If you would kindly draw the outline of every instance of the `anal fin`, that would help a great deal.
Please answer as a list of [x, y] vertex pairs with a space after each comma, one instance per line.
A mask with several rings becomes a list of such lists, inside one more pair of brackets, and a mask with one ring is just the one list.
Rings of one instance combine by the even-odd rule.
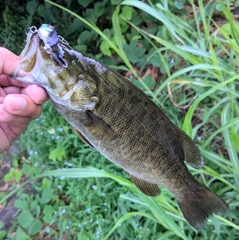
[[146, 195], [153, 197], [154, 197], [160, 194], [160, 190], [157, 184], [154, 184], [142, 179], [136, 177], [128, 173], [132, 181], [137, 187], [138, 188]]

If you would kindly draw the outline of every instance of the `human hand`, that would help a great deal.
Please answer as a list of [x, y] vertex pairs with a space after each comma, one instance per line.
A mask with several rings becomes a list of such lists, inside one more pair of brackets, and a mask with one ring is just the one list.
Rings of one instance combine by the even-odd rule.
[[14, 72], [20, 60], [20, 58], [5, 48], [0, 47], [0, 153], [1, 153], [9, 148], [12, 141], [25, 130], [29, 122], [34, 119], [39, 117], [42, 111], [41, 104], [48, 100], [48, 95], [44, 89], [36, 85], [30, 85], [16, 81], [7, 76]]

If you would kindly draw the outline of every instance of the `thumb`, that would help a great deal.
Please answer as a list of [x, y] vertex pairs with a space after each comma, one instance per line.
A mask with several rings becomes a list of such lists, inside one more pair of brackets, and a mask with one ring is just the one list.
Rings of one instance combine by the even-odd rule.
[[25, 110], [26, 106], [27, 106], [27, 102], [22, 95], [19, 94], [17, 95], [12, 94], [7, 96], [6, 97], [4, 100], [4, 105], [6, 109], [7, 110], [11, 113], [13, 114], [20, 111], [20, 112]]

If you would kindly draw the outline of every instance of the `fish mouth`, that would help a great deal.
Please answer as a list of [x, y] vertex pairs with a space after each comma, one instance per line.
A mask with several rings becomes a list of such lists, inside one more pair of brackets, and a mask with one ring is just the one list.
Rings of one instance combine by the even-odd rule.
[[35, 59], [36, 59], [38, 64], [40, 59], [36, 58], [39, 56], [35, 56], [38, 52], [40, 56], [46, 56], [46, 55], [50, 56], [55, 63], [65, 68], [69, 67], [68, 66], [68, 63], [64, 57], [64, 50], [66, 50], [66, 47], [61, 43], [65, 44], [69, 44], [61, 37], [60, 37], [54, 29], [54, 27], [48, 24], [42, 24], [42, 26], [38, 29], [34, 26], [30, 27], [27, 36], [26, 45], [21, 54], [20, 57], [22, 57], [21, 65], [25, 66], [24, 65], [24, 62], [31, 63], [30, 65], [33, 65]]
[[39, 46], [39, 37], [37, 32], [37, 28], [36, 27], [31, 27], [29, 30], [28, 34], [27, 32], [27, 38], [25, 47], [20, 55], [20, 56], [22, 59], [23, 62], [24, 58], [32, 58], [36, 53]]
[[31, 27], [28, 33], [27, 32], [27, 37], [26, 44], [20, 56], [21, 59], [19, 64], [16, 69], [12, 75], [12, 77], [22, 82], [32, 84], [36, 83], [36, 76], [39, 71], [39, 66], [38, 64], [42, 62], [40, 61], [42, 58], [40, 52], [40, 40], [38, 35], [37, 30], [35, 27]]
[[[67, 42], [60, 36], [56, 32], [53, 27], [47, 24], [43, 24], [38, 30], [35, 26], [29, 28], [27, 35], [25, 47], [20, 55], [21, 59], [17, 67], [11, 77], [21, 82], [29, 84], [36, 84], [43, 87], [54, 95], [58, 96], [63, 87], [59, 87], [56, 83], [57, 76], [63, 72], [65, 68], [69, 67], [68, 60], [65, 59], [64, 54], [68, 55], [68, 51], [70, 51], [70, 48]], [[59, 84], [60, 86], [63, 84]]]

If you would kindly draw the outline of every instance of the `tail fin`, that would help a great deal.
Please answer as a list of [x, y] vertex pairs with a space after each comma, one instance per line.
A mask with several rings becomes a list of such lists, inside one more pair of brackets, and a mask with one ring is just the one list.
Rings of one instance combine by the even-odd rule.
[[196, 229], [198, 229], [202, 228], [211, 214], [216, 213], [214, 214], [224, 215], [229, 209], [228, 205], [224, 202], [224, 200], [204, 186], [200, 185], [190, 196], [186, 195], [184, 199], [180, 199], [179, 198], [178, 203], [183, 214], [185, 218], [189, 223], [192, 226]]

